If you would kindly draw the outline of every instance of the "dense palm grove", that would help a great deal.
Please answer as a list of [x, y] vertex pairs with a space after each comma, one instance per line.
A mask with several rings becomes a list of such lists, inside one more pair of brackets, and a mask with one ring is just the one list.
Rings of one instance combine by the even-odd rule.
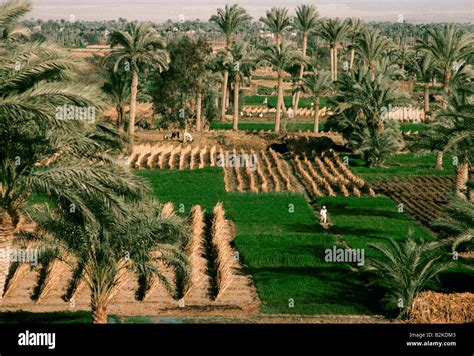
[[[444, 218], [436, 222], [451, 249], [472, 249], [474, 222], [474, 186], [472, 172], [474, 149], [474, 38], [472, 25], [436, 24], [432, 25], [392, 24], [370, 24], [357, 19], [321, 18], [313, 5], [298, 5], [294, 17], [286, 8], [272, 8], [258, 21], [253, 21], [242, 6], [234, 5], [218, 9], [208, 22], [169, 22], [158, 25], [121, 20], [107, 23], [19, 20], [32, 7], [28, 1], [12, 0], [0, 5], [0, 193], [0, 249], [11, 246], [15, 237], [23, 246], [41, 246], [48, 251], [46, 262], [69, 255], [80, 261], [75, 275], [83, 276], [91, 291], [91, 306], [95, 322], [107, 323], [107, 306], [124, 268], [131, 269], [139, 276], [145, 290], [152, 275], [164, 279], [156, 262], [157, 258], [186, 273], [186, 262], [178, 248], [188, 238], [185, 219], [162, 215], [160, 203], [147, 198], [150, 187], [122, 165], [120, 160], [135, 144], [135, 127], [175, 127], [191, 131], [202, 131], [213, 121], [232, 115], [233, 129], [239, 131], [243, 95], [241, 91], [257, 68], [271, 67], [275, 75], [276, 109], [274, 132], [284, 134], [282, 124], [290, 108], [284, 104], [284, 82], [291, 82], [292, 110], [298, 110], [302, 97], [308, 97], [314, 105], [314, 132], [318, 133], [320, 124], [319, 110], [323, 97], [330, 102], [334, 112], [326, 119], [326, 128], [342, 133], [349, 149], [358, 155], [371, 167], [383, 167], [387, 158], [404, 149], [420, 152], [437, 152], [437, 166], [442, 167], [443, 155], [456, 158], [456, 177], [452, 197]], [[371, 268], [403, 291], [403, 297], [408, 307], [423, 286], [446, 266], [432, 252], [441, 245], [417, 245], [410, 237], [404, 247], [377, 247], [386, 258], [372, 263]], [[417, 140], [406, 143], [396, 121], [385, 119], [384, 112], [395, 106], [423, 107], [431, 122]], [[81, 47], [98, 44], [110, 45], [111, 49], [103, 58], [94, 58], [87, 63], [72, 58], [64, 47]], [[68, 106], [96, 108], [98, 120], [58, 120], [57, 108]], [[151, 102], [157, 121], [148, 124], [137, 117], [137, 102]], [[18, 265], [0, 261], [0, 291]], [[113, 106], [118, 118], [113, 125], [100, 119], [100, 110]], [[18, 233], [20, 222], [25, 219], [36, 226], [35, 231]], [[416, 87], [413, 96], [400, 88], [402, 83], [411, 82]], [[37, 196], [48, 196], [48, 204], [30, 204]], [[414, 267], [394, 273], [398, 266]], [[88, 74], [88, 64], [98, 70]], [[407, 308], [400, 315], [406, 316]]]

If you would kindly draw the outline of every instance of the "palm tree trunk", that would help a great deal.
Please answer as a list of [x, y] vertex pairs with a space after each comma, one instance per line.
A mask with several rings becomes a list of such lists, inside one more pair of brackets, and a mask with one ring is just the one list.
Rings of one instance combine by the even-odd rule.
[[435, 169], [438, 170], [443, 170], [443, 152], [438, 150], [435, 165]]
[[[4, 211], [0, 213], [0, 249], [6, 253], [10, 247], [11, 249], [15, 229], [15, 225], [12, 220], [10, 216]], [[0, 306], [2, 301], [6, 280], [9, 272], [10, 266], [10, 261], [9, 256], [5, 256], [6, 258], [0, 259]]]
[[124, 108], [121, 106], [117, 106], [116, 108], [118, 119], [117, 126], [118, 124], [118, 130], [121, 136], [122, 135], [123, 135], [125, 131], [124, 114]]
[[239, 110], [239, 94], [240, 78], [237, 74], [234, 84], [234, 106], [233, 125], [233, 129], [234, 131], [238, 131]]
[[133, 73], [131, 91], [130, 111], [129, 126], [129, 141], [132, 148], [134, 145], [135, 128], [136, 106], [138, 87], [138, 70], [134, 69]]
[[334, 82], [334, 53], [332, 45], [330, 48], [330, 54], [331, 70], [332, 79]]
[[91, 304], [93, 323], [96, 324], [107, 324], [107, 305], [105, 301], [99, 296], [95, 296], [93, 295], [91, 299]]
[[456, 168], [456, 177], [455, 181], [456, 187], [456, 193], [464, 195], [467, 191], [467, 184], [469, 175], [468, 172], [469, 167], [467, 163], [463, 162], [464, 163], [459, 163]]
[[275, 132], [280, 132], [281, 109], [282, 105], [283, 93], [283, 75], [279, 71], [278, 76], [278, 91], [277, 108], [275, 120]]
[[224, 75], [222, 87], [222, 91], [221, 110], [221, 120], [224, 120], [226, 111], [226, 107], [227, 99], [226, 97], [227, 93], [228, 80], [229, 74], [227, 70], [224, 70]]
[[[303, 58], [306, 58], [307, 49], [308, 33], [304, 31], [303, 35], [303, 39], [302, 50]], [[294, 107], [295, 115], [296, 113], [297, 108], [298, 109], [300, 97], [302, 92], [298, 90], [296, 94], [296, 97]], [[300, 83], [303, 78], [305, 66], [304, 64], [301, 64], [299, 76]]]
[[313, 131], [314, 133], [318, 133], [319, 131], [319, 113], [320, 101], [318, 97], [316, 97], [315, 102], [315, 106], [314, 123], [314, 127]]
[[280, 45], [281, 41], [281, 35], [279, 34], [275, 34], [275, 43], [277, 47]]
[[351, 50], [350, 59], [349, 70], [352, 71], [355, 57], [355, 49], [353, 49]]
[[337, 80], [337, 48], [335, 45], [334, 50], [334, 57], [333, 55], [334, 59], [334, 80]]
[[196, 131], [198, 131], [198, 132], [202, 130], [202, 92], [199, 90], [198, 89], [196, 104]]
[[446, 66], [443, 78], [443, 90], [447, 93], [449, 92], [449, 88], [448, 85], [451, 78], [451, 70], [449, 66]]
[[425, 116], [428, 111], [429, 113], [430, 108], [429, 97], [429, 87], [428, 85], [424, 85], [424, 108]]

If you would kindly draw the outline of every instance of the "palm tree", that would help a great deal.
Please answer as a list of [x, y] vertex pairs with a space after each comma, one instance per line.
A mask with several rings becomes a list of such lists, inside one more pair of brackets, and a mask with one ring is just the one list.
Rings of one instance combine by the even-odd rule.
[[256, 52], [252, 53], [248, 45], [244, 42], [234, 42], [229, 52], [228, 64], [234, 80], [234, 99], [233, 130], [238, 131], [239, 109], [239, 98], [240, 84], [242, 83], [244, 76], [249, 75], [253, 66], [257, 59], [258, 55]]
[[433, 58], [430, 53], [425, 53], [421, 56], [414, 57], [410, 60], [411, 68], [413, 72], [416, 77], [417, 82], [423, 87], [424, 97], [424, 111], [426, 115], [430, 110], [429, 91], [433, 84], [433, 79], [435, 75], [434, 63]]
[[418, 39], [418, 48], [431, 54], [436, 61], [442, 73], [444, 88], [446, 94], [449, 90], [449, 83], [451, 79], [453, 71], [459, 65], [461, 61], [466, 59], [474, 53], [474, 35], [467, 33], [462, 33], [460, 29], [455, 24], [450, 24], [440, 27], [433, 27], [427, 28], [428, 40]]
[[301, 85], [303, 90], [311, 95], [314, 99], [314, 111], [315, 109], [314, 118], [314, 127], [313, 132], [317, 133], [319, 128], [319, 118], [320, 98], [329, 94], [333, 89], [331, 74], [329, 71], [325, 71], [317, 72], [316, 69], [313, 69], [314, 73], [308, 76], [303, 78], [303, 81]]
[[116, 71], [112, 68], [108, 68], [105, 72], [105, 76], [106, 80], [102, 88], [103, 91], [109, 96], [110, 100], [114, 106], [117, 114], [117, 128], [122, 135], [125, 131], [125, 116], [124, 118], [126, 104], [130, 102], [130, 90], [129, 81], [127, 77], [127, 72], [121, 71]]
[[361, 33], [359, 37], [355, 40], [354, 49], [363, 64], [368, 67], [371, 72], [373, 72], [375, 68], [376, 62], [382, 58], [388, 51], [392, 46], [391, 41], [386, 37], [382, 35], [379, 31], [369, 28]]
[[272, 66], [274, 71], [277, 72], [277, 85], [278, 95], [275, 122], [275, 132], [280, 132], [281, 109], [284, 104], [283, 100], [284, 100], [283, 84], [285, 69], [293, 65], [301, 63], [303, 60], [301, 53], [293, 46], [282, 43], [278, 46], [270, 46], [265, 49], [263, 55], [262, 60]]
[[[405, 98], [397, 89], [395, 84], [388, 75], [394, 71], [385, 61], [381, 61], [379, 66], [375, 67], [374, 71], [370, 72], [366, 66], [357, 66], [349, 75], [342, 77], [336, 82], [338, 90], [337, 100], [339, 104], [336, 111], [336, 119], [342, 123], [349, 119], [349, 126], [355, 127], [347, 132], [345, 137], [353, 148], [363, 153], [368, 164], [372, 166], [382, 166], [386, 158], [402, 148], [403, 139], [397, 123], [391, 119], [384, 124], [384, 116], [387, 112], [389, 107], [403, 102]], [[345, 120], [338, 120], [339, 116]]]
[[434, 166], [435, 170], [443, 170], [443, 158], [444, 156], [443, 151], [446, 145], [448, 138], [444, 133], [442, 133], [439, 127], [445, 124], [440, 122], [436, 121], [427, 125], [427, 130], [420, 133], [419, 137], [412, 143], [411, 148], [414, 151], [422, 151], [426, 150], [430, 152], [436, 152], [436, 160]]
[[[235, 33], [240, 26], [246, 21], [250, 20], [251, 18], [248, 14], [245, 9], [236, 4], [232, 5], [226, 5], [224, 9], [217, 9], [217, 15], [213, 15], [210, 19], [210, 22], [214, 22], [222, 33], [226, 36], [226, 49], [230, 50], [233, 42]], [[225, 117], [227, 97], [228, 77], [229, 75], [228, 70], [224, 70], [222, 86], [221, 114], [220, 116], [222, 121]]]
[[[299, 5], [296, 10], [295, 25], [298, 30], [302, 33], [302, 53], [304, 58], [306, 59], [308, 37], [310, 33], [316, 29], [319, 14], [316, 9], [315, 5]], [[297, 111], [300, 98], [300, 90], [296, 94], [295, 104], [293, 109]], [[305, 68], [303, 63], [300, 68], [299, 79], [302, 80]]]
[[432, 223], [432, 226], [439, 228], [446, 232], [451, 239], [452, 237], [452, 250], [455, 251], [461, 243], [468, 243], [471, 248], [474, 247], [473, 243], [474, 241], [474, 200], [466, 200], [454, 194], [449, 200], [447, 205], [444, 210], [445, 216]]
[[154, 202], [129, 204], [126, 207], [127, 212], [124, 219], [119, 220], [104, 206], [94, 205], [101, 218], [98, 224], [84, 224], [78, 221], [65, 210], [52, 210], [47, 207], [36, 209], [29, 209], [29, 214], [37, 223], [37, 233], [23, 234], [23, 238], [32, 242], [40, 242], [38, 247], [55, 251], [55, 258], [68, 262], [73, 269], [82, 268], [82, 278], [90, 290], [93, 322], [99, 324], [107, 323], [107, 314], [108, 304], [116, 293], [128, 271], [134, 272], [141, 285], [140, 289], [146, 292], [155, 278], [159, 280], [171, 291], [171, 284], [162, 271], [159, 261], [182, 271], [187, 271], [187, 261], [181, 247], [187, 243], [188, 230], [183, 218], [161, 214], [161, 206]]
[[331, 64], [332, 80], [337, 80], [337, 49], [341, 44], [344, 38], [350, 30], [348, 23], [337, 18], [327, 20], [322, 23], [318, 32], [318, 35], [329, 43], [330, 49], [330, 60]]
[[347, 22], [349, 26], [350, 30], [351, 48], [349, 66], [349, 70], [352, 71], [354, 63], [355, 55], [355, 50], [354, 46], [357, 39], [360, 35], [363, 29], [365, 28], [365, 24], [358, 18], [348, 18]]
[[284, 8], [279, 8], [273, 7], [271, 10], [266, 12], [266, 16], [259, 19], [264, 24], [265, 24], [268, 29], [275, 37], [275, 45], [278, 46], [281, 42], [281, 38], [284, 31], [291, 25], [291, 21], [288, 13], [288, 9]]
[[20, 18], [25, 14], [31, 10], [31, 2], [28, 0], [8, 0], [0, 5], [0, 45], [2, 45], [4, 41], [12, 40], [17, 38], [21, 38], [28, 37], [28, 32], [26, 28], [18, 24], [17, 21]]
[[[117, 214], [123, 213], [123, 204], [118, 201], [118, 195], [138, 197], [145, 191], [143, 185], [124, 169], [115, 165], [108, 154], [121, 148], [120, 139], [114, 131], [103, 125], [86, 121], [74, 112], [77, 108], [91, 110], [90, 121], [95, 119], [94, 111], [103, 108], [100, 91], [77, 83], [77, 71], [83, 67], [81, 63], [69, 57], [66, 52], [50, 44], [22, 44], [0, 56], [0, 135], [4, 138], [0, 147], [0, 249], [10, 247], [23, 210], [32, 195], [46, 196], [57, 204], [68, 207], [71, 211], [89, 221], [95, 220], [95, 215], [82, 196], [98, 198]], [[2, 293], [10, 265], [9, 261], [2, 260], [0, 264], [0, 289]], [[17, 62], [23, 62], [19, 68]]]
[[453, 92], [449, 99], [449, 106], [437, 115], [438, 126], [436, 126], [440, 135], [446, 138], [446, 144], [443, 151], [453, 154], [457, 158], [455, 186], [456, 190], [461, 196], [467, 194], [467, 184], [469, 177], [469, 169], [474, 159], [474, 124], [474, 106], [470, 97], [461, 92]]
[[144, 23], [132, 23], [128, 26], [127, 31], [117, 30], [113, 31], [110, 36], [110, 46], [115, 49], [105, 58], [106, 63], [108, 61], [115, 63], [114, 70], [117, 71], [121, 65], [127, 71], [131, 71], [132, 75], [130, 103], [129, 128], [129, 140], [132, 148], [134, 144], [136, 108], [138, 89], [139, 71], [144, 67], [152, 68], [161, 72], [168, 68], [169, 60], [168, 52], [163, 49], [164, 43], [158, 33], [150, 24]]
[[399, 318], [406, 318], [409, 314], [413, 301], [426, 285], [431, 280], [437, 275], [448, 268], [450, 264], [441, 260], [442, 255], [440, 254], [439, 249], [442, 243], [436, 242], [423, 242], [417, 243], [410, 235], [403, 243], [390, 239], [390, 245], [384, 244], [368, 244], [372, 247], [380, 254], [370, 259], [366, 267], [367, 270], [375, 272], [381, 279], [381, 283], [385, 286], [392, 297], [393, 303], [400, 307]]

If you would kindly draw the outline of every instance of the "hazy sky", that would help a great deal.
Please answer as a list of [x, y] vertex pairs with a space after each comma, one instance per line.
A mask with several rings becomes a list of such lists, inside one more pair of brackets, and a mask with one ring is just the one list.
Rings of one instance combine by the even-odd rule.
[[240, 0], [236, 1], [186, 0], [73, 0], [33, 0], [33, 10], [27, 17], [47, 19], [69, 19], [71, 15], [80, 20], [104, 20], [117, 19], [121, 17], [131, 20], [149, 20], [159, 22], [169, 19], [179, 20], [181, 14], [187, 19], [196, 19], [207, 20], [215, 11], [217, 7], [222, 7], [227, 3], [238, 3], [245, 7], [254, 18], [259, 18], [268, 9], [273, 6], [284, 6], [292, 8], [301, 3], [309, 3], [317, 6], [321, 15], [331, 17], [360, 17], [367, 20], [382, 21], [397, 21], [398, 15], [402, 14], [406, 21], [419, 23], [451, 21], [458, 22], [474, 22], [474, 0], [327, 0]]

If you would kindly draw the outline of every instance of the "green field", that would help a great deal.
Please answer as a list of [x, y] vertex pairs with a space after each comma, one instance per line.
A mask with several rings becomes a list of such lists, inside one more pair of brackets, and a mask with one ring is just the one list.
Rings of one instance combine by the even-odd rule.
[[[379, 312], [377, 294], [366, 287], [366, 275], [352, 271], [348, 264], [328, 263], [324, 261], [324, 250], [335, 245], [337, 234], [352, 247], [366, 249], [366, 256], [370, 258], [372, 252], [366, 248], [369, 242], [383, 241], [387, 238], [404, 239], [411, 228], [417, 238], [431, 238], [427, 231], [406, 215], [398, 213], [395, 203], [385, 198], [318, 198], [317, 205], [327, 205], [333, 224], [330, 230], [324, 230], [317, 221], [313, 211], [302, 194], [294, 193], [271, 193], [263, 194], [241, 193], [225, 193], [223, 183], [223, 174], [219, 167], [192, 171], [141, 171], [137, 173], [151, 181], [156, 195], [162, 201], [173, 201], [177, 207], [182, 206], [187, 213], [193, 205], [199, 203], [209, 211], [218, 200], [223, 201], [228, 217], [236, 223], [236, 245], [255, 282], [262, 303], [261, 311], [267, 313], [298, 314], [371, 314]], [[295, 307], [289, 307], [292, 299]]]
[[[254, 120], [239, 120], [239, 129], [247, 131], [257, 130], [272, 131], [274, 130], [274, 121]], [[295, 121], [282, 120], [282, 128], [289, 132], [296, 132], [300, 130], [305, 131], [313, 131], [313, 120], [300, 121], [293, 120]], [[233, 126], [232, 122], [216, 121], [211, 121], [211, 130], [232, 130]], [[400, 125], [400, 130], [404, 132], [409, 131], [422, 131], [426, 128], [424, 124], [413, 124], [405, 123]], [[319, 131], [324, 131], [325, 127], [323, 123], [319, 123]]]
[[438, 170], [434, 169], [434, 165], [436, 158], [436, 154], [411, 154], [397, 154], [387, 159], [385, 163], [385, 167], [380, 167], [372, 168], [364, 166], [365, 162], [361, 159], [356, 157], [350, 157], [349, 164], [351, 169], [368, 183], [374, 183], [383, 180], [389, 179], [394, 177], [410, 179], [409, 175], [447, 175], [454, 176], [454, 167], [452, 157], [446, 156], [444, 159], [443, 164], [444, 170]]
[[[273, 131], [275, 125], [273, 121], [254, 121], [240, 120], [239, 123], [239, 130], [245, 130], [249, 131], [256, 130]], [[282, 130], [285, 130], [289, 132], [296, 132], [300, 130], [305, 131], [312, 131], [314, 125], [312, 121], [295, 121], [291, 122], [282, 120]], [[232, 122], [213, 121], [211, 124], [211, 129], [216, 130], [232, 130], [233, 126]], [[324, 130], [324, 124], [319, 124], [319, 130], [322, 131]]]

